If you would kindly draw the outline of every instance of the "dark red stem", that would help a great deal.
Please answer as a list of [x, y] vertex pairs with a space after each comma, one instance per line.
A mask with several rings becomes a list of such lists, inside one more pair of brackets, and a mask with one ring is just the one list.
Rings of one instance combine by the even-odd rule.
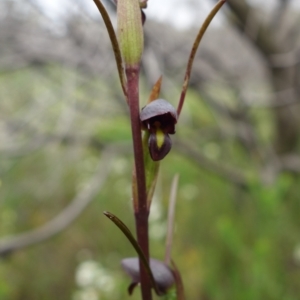
[[[139, 67], [132, 67], [130, 68], [126, 68], [127, 84], [127, 90], [129, 102], [130, 113], [133, 142], [133, 146], [135, 162], [135, 168], [137, 185], [138, 199], [138, 204], [134, 203], [135, 213], [135, 218], [137, 238], [139, 244], [148, 261], [149, 261], [149, 248], [148, 225], [148, 221], [149, 211], [147, 207], [147, 199], [146, 188], [145, 171], [143, 151], [140, 116], [139, 99]], [[141, 291], [143, 300], [152, 300], [151, 287], [151, 283], [146, 271], [140, 259]]]

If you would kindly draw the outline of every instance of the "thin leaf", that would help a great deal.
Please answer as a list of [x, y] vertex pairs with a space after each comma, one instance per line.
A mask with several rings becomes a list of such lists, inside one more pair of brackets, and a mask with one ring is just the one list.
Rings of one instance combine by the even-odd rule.
[[194, 59], [196, 53], [203, 36], [207, 29], [210, 23], [216, 14], [222, 6], [226, 1], [227, 0], [220, 0], [215, 6], [205, 20], [200, 29], [194, 43], [190, 54], [186, 71], [184, 81], [180, 98], [177, 110], [178, 118], [180, 114], [184, 103], [185, 97], [189, 82], [192, 67]]
[[112, 24], [108, 14], [105, 8], [101, 2], [100, 0], [93, 0], [99, 11], [102, 17], [108, 32], [111, 42], [115, 57], [117, 67], [120, 81], [124, 95], [125, 95], [127, 101], [128, 103], [127, 94], [126, 83], [126, 79], [123, 68], [123, 63], [121, 53], [116, 35]]
[[162, 294], [158, 288], [154, 278], [153, 274], [146, 257], [143, 252], [138, 243], [127, 226], [117, 217], [111, 213], [104, 210], [103, 214], [111, 220], [124, 234], [132, 245], [136, 251], [142, 263], [145, 268], [148, 275], [151, 281], [151, 283], [157, 295], [161, 295]]

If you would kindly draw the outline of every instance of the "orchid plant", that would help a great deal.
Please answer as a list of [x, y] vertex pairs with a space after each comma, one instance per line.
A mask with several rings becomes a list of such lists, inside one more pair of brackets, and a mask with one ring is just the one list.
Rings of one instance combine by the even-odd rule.
[[117, 35], [115, 32], [106, 9], [100, 0], [93, 0], [102, 16], [109, 35], [114, 53], [120, 81], [124, 96], [129, 107], [134, 155], [134, 164], [132, 182], [133, 203], [137, 240], [124, 223], [117, 217], [108, 211], [103, 213], [116, 224], [128, 239], [138, 254], [138, 258], [127, 258], [122, 261], [122, 265], [126, 273], [131, 277], [132, 281], [128, 289], [130, 295], [137, 284], [141, 285], [142, 300], [152, 300], [152, 289], [160, 296], [167, 294], [171, 286], [176, 285], [176, 294], [175, 299], [184, 299], [184, 292], [180, 274], [175, 264], [170, 258], [171, 233], [174, 204], [175, 202], [178, 177], [175, 177], [172, 189], [172, 203], [170, 207], [166, 255], [165, 262], [150, 258], [149, 249], [148, 220], [152, 198], [155, 188], [160, 162], [171, 150], [172, 144], [169, 134], [175, 134], [175, 126], [178, 121], [184, 102], [193, 63], [200, 42], [211, 21], [222, 6], [227, 0], [220, 0], [208, 15], [199, 31], [192, 47], [188, 61], [180, 98], [176, 110], [168, 101], [159, 98], [162, 79], [161, 76], [153, 87], [148, 100], [140, 111], [139, 84], [140, 63], [143, 51], [143, 27], [146, 19], [144, 11], [147, 7], [147, 0], [113, 0], [117, 8]]

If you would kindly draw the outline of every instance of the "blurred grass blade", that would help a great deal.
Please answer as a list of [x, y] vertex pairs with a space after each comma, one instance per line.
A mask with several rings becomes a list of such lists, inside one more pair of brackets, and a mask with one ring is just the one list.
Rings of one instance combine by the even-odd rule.
[[123, 68], [123, 63], [121, 53], [116, 35], [110, 19], [108, 14], [105, 8], [101, 2], [100, 0], [93, 0], [99, 11], [102, 17], [108, 32], [111, 42], [114, 53], [118, 71], [119, 77], [123, 92], [126, 98], [127, 102], [128, 102], [127, 98], [126, 79], [125, 74]]
[[215, 6], [209, 14], [202, 25], [195, 40], [190, 54], [186, 71], [184, 81], [180, 98], [177, 110], [178, 118], [180, 114], [182, 109], [185, 98], [186, 93], [188, 86], [192, 67], [195, 56], [198, 48], [203, 36], [214, 17], [219, 10], [226, 1], [227, 0], [220, 0]]
[[143, 252], [138, 243], [127, 226], [117, 217], [111, 213], [104, 210], [103, 214], [111, 220], [124, 234], [130, 242], [136, 251], [143, 264], [150, 279], [153, 287], [157, 295], [161, 295], [161, 293], [158, 288], [156, 283], [151, 269], [146, 257]]
[[179, 178], [179, 174], [176, 174], [173, 179], [171, 187], [169, 203], [168, 214], [168, 219], [166, 243], [165, 262], [168, 265], [170, 265], [171, 257], [172, 242], [174, 226], [175, 210], [176, 201], [177, 195], [178, 184]]

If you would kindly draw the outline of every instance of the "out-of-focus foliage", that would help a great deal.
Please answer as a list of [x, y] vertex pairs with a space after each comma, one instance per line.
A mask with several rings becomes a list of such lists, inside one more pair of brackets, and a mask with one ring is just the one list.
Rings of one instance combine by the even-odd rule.
[[[17, 300], [83, 299], [141, 299], [137, 290], [131, 298], [126, 291], [129, 280], [120, 269], [120, 259], [136, 254], [119, 230], [101, 214], [104, 210], [111, 211], [130, 227], [134, 228], [131, 201], [132, 151], [128, 112], [121, 92], [110, 46], [102, 23], [85, 15], [68, 15], [60, 32], [50, 30], [44, 17], [36, 11], [31, 1], [24, 2], [22, 8], [17, 2], [3, 1], [0, 24], [0, 252], [8, 237], [31, 231], [44, 225], [60, 213], [93, 178], [98, 164], [109, 145], [113, 160], [109, 174], [103, 186], [87, 207], [73, 223], [51, 239], [2, 255], [0, 262], [0, 299]], [[299, 145], [297, 140], [282, 148], [275, 146], [278, 141], [277, 113], [281, 108], [277, 95], [290, 92], [276, 90], [274, 82], [277, 69], [270, 66], [272, 60], [266, 60], [244, 32], [236, 33], [234, 25], [224, 22], [224, 29], [211, 27], [205, 38], [193, 72], [192, 83], [174, 138], [174, 145], [171, 152], [162, 163], [150, 219], [151, 255], [162, 260], [164, 256], [167, 208], [171, 182], [174, 174], [180, 173], [173, 251], [173, 257], [182, 274], [188, 299], [237, 300], [298, 300], [300, 292], [300, 246]], [[162, 95], [176, 106], [188, 53], [195, 31], [177, 32], [167, 25], [157, 24], [148, 21], [146, 25], [146, 48], [144, 58], [144, 73], [141, 81], [142, 99], [146, 101], [152, 83], [164, 72]], [[282, 39], [292, 22], [284, 19], [280, 24]], [[299, 32], [297, 25], [292, 32], [296, 49], [299, 44]], [[299, 77], [295, 76], [294, 94], [299, 90]], [[299, 64], [289, 71], [288, 78], [298, 72]], [[294, 112], [299, 111], [299, 104], [295, 103], [288, 108]], [[272, 19], [262, 23], [270, 26]], [[297, 15], [295, 11], [285, 17]]]

